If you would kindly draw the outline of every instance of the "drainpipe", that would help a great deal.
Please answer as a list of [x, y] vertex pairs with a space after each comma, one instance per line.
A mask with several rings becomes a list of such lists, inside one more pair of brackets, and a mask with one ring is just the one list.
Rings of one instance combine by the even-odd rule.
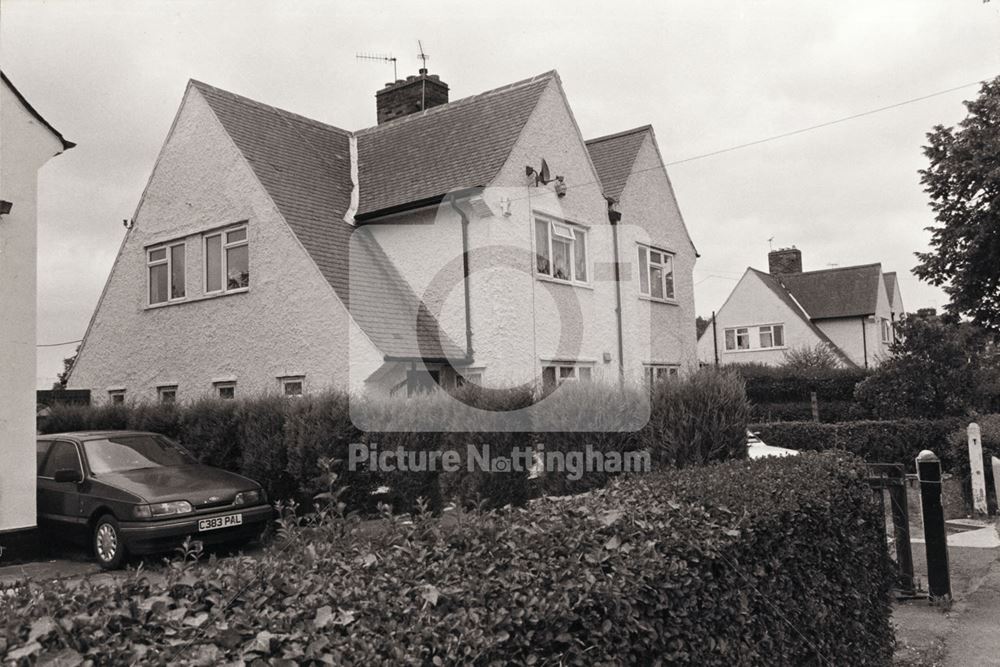
[[466, 358], [471, 363], [473, 356], [471, 322], [470, 268], [469, 257], [469, 245], [468, 230], [469, 220], [468, 215], [463, 209], [459, 207], [454, 197], [449, 197], [449, 202], [452, 208], [457, 212], [461, 219], [463, 275], [465, 318], [466, 340]]
[[619, 379], [620, 384], [624, 385], [625, 378], [623, 332], [620, 262], [618, 231], [618, 224], [621, 218], [621, 213], [613, 209], [614, 202], [608, 198], [608, 215], [612, 230], [612, 234], [614, 258], [614, 271], [616, 306], [615, 310], [617, 327]]
[[719, 365], [719, 355], [718, 340], [717, 331], [716, 312], [713, 310], [712, 317], [713, 341], [713, 346], [715, 365], [717, 368]]
[[863, 349], [864, 353], [864, 365], [866, 369], [869, 367], [868, 360], [867, 338], [866, 333], [866, 326], [867, 316], [862, 316], [861, 320], [862, 326]]

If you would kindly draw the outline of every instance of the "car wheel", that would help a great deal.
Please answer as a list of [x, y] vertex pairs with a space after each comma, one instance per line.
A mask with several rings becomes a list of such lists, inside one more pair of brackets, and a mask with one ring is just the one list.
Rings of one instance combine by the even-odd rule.
[[104, 569], [117, 569], [124, 563], [126, 556], [126, 549], [122, 537], [119, 525], [116, 519], [108, 514], [100, 518], [94, 526], [93, 537], [93, 550], [99, 564]]

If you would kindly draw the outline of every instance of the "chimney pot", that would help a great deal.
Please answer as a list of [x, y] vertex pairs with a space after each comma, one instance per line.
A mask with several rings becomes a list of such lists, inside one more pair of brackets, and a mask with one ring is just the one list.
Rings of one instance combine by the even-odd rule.
[[784, 248], [771, 251], [768, 255], [769, 273], [774, 276], [778, 276], [786, 274], [799, 273], [803, 272], [802, 256], [801, 251], [794, 247], [790, 248]]

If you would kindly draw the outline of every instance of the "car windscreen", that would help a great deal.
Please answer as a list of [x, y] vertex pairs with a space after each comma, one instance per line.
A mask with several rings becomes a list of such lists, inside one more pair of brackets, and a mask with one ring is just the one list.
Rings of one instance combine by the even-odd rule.
[[83, 445], [92, 474], [117, 473], [146, 468], [178, 466], [198, 463], [195, 459], [182, 448], [166, 439], [147, 435], [129, 435], [84, 441]]

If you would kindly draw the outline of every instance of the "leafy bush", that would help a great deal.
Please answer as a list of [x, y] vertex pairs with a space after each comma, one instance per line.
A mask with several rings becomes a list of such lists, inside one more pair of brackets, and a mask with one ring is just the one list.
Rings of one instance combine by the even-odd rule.
[[806, 346], [794, 347], [784, 352], [782, 368], [797, 373], [812, 373], [837, 369], [841, 367], [841, 361], [830, 344], [821, 342], [812, 347]]
[[411, 524], [337, 519], [308, 530], [286, 521], [279, 535], [285, 540], [255, 558], [223, 559], [195, 568], [177, 561], [160, 578], [135, 570], [126, 578], [28, 583], [0, 591], [7, 613], [0, 617], [0, 647], [11, 661], [111, 664], [331, 663], [340, 665], [395, 664], [684, 664], [688, 665], [801, 664], [889, 665], [893, 642], [888, 595], [892, 575], [881, 518], [867, 486], [862, 465], [841, 453], [693, 468], [616, 481], [606, 489], [568, 500], [541, 500], [525, 508], [465, 516], [449, 523], [418, 515]]
[[746, 433], [750, 412], [744, 389], [744, 382], [737, 374], [728, 371], [704, 368], [695, 373], [676, 380], [656, 383], [652, 391], [649, 424], [640, 432], [640, 445], [652, 453], [653, 461], [660, 465], [685, 466], [746, 457]]
[[[811, 400], [802, 402], [788, 402], [753, 404], [751, 408], [751, 419], [756, 422], [811, 421], [812, 415]], [[820, 421], [826, 423], [863, 420], [866, 416], [861, 408], [854, 401], [832, 400], [823, 400], [818, 402]]]
[[832, 424], [821, 424], [802, 422], [755, 424], [750, 427], [763, 441], [770, 445], [804, 451], [844, 450], [851, 452], [871, 463], [904, 463], [910, 471], [915, 470], [915, 459], [921, 450], [930, 449], [941, 458], [943, 467], [947, 470], [952, 464], [950, 438], [959, 421], [954, 419], [929, 420], [860, 421]]

